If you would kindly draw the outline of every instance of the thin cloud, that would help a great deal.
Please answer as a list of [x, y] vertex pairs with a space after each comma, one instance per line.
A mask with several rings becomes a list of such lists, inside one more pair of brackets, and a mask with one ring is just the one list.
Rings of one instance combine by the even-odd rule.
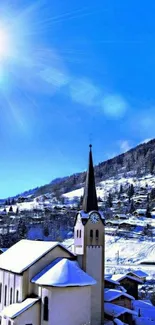
[[125, 140], [123, 140], [119, 142], [120, 147], [120, 151], [124, 153], [125, 152], [126, 152], [131, 149], [131, 147], [129, 143], [129, 141]]
[[69, 91], [71, 99], [74, 101], [87, 106], [96, 106], [100, 97], [100, 90], [90, 81], [86, 79], [82, 78], [83, 79], [76, 79], [72, 80], [69, 86]]
[[115, 118], [120, 118], [124, 116], [128, 108], [128, 105], [124, 98], [121, 96], [116, 94], [112, 95], [107, 95], [103, 96], [103, 98], [101, 104], [104, 114], [110, 117]]

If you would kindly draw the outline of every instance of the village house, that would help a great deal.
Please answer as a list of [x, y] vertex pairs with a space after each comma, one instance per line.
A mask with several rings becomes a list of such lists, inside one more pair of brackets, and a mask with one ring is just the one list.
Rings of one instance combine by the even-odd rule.
[[119, 282], [121, 286], [123, 286], [126, 290], [128, 294], [132, 296], [136, 299], [138, 299], [138, 285], [139, 285], [143, 284], [143, 280], [139, 279], [136, 277], [129, 275], [125, 274], [125, 275], [122, 274], [112, 275], [112, 280], [115, 280]]

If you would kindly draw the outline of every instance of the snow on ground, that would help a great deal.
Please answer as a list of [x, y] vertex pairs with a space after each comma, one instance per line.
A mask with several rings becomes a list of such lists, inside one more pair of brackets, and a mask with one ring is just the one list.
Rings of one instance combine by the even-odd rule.
[[[126, 273], [130, 269], [138, 269], [143, 270], [147, 273], [152, 277], [155, 277], [155, 271], [154, 266], [145, 265], [141, 265], [140, 262], [144, 260], [148, 260], [155, 261], [155, 242], [147, 241], [140, 241], [137, 239], [125, 239], [108, 235], [105, 235], [105, 250], [106, 272], [109, 273], [114, 273], [115, 271], [118, 273]], [[62, 243], [67, 247], [74, 253], [74, 238], [68, 239]]]
[[107, 235], [106, 236], [105, 253], [105, 257], [106, 261], [113, 263], [115, 263], [118, 256], [119, 254], [119, 259], [120, 263], [128, 264], [129, 263], [140, 263], [143, 259], [155, 260], [155, 244], [154, 242], [146, 241], [140, 241], [137, 239], [126, 239], [118, 237], [114, 237]]

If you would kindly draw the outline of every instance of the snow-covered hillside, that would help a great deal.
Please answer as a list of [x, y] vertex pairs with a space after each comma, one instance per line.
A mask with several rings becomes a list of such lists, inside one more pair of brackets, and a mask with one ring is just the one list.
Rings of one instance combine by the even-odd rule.
[[[140, 178], [134, 177], [136, 176], [130, 177], [122, 177], [122, 175], [121, 174], [116, 177], [102, 181], [98, 184], [97, 189], [97, 196], [104, 200], [108, 193], [111, 192], [118, 190], [119, 190], [121, 185], [125, 188], [126, 188], [131, 184], [133, 184], [137, 189], [144, 188], [148, 187], [148, 189], [154, 188], [155, 186], [155, 176], [150, 174]], [[64, 194], [63, 197], [70, 200], [74, 200], [74, 198], [80, 198], [83, 194], [84, 189], [82, 186], [81, 188]]]

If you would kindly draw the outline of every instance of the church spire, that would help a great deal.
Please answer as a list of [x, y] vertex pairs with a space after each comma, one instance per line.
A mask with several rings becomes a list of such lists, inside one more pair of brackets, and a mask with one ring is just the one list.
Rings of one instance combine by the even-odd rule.
[[83, 203], [82, 207], [83, 211], [87, 213], [94, 210], [98, 211], [97, 197], [96, 192], [95, 181], [93, 164], [92, 151], [92, 146], [90, 143], [89, 160], [88, 169], [86, 179], [85, 187], [84, 192]]

